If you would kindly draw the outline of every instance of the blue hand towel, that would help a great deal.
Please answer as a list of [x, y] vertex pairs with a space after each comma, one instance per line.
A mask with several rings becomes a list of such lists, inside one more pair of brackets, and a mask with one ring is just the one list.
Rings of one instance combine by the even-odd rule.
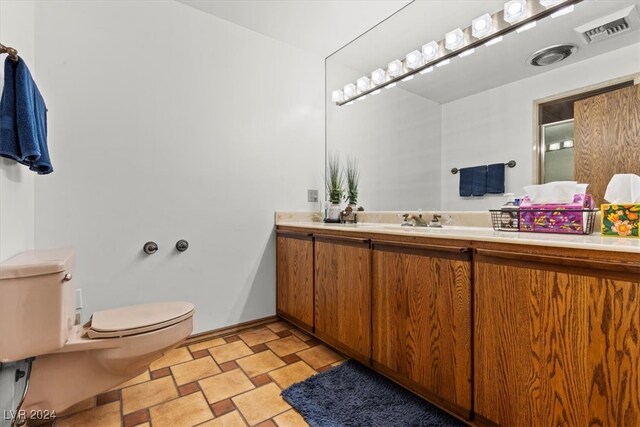
[[459, 187], [459, 193], [460, 197], [470, 197], [472, 194], [472, 190], [473, 168], [463, 168], [459, 169], [460, 176]]
[[7, 57], [5, 61], [4, 89], [0, 103], [0, 156], [13, 159], [25, 165], [39, 174], [47, 174], [53, 171], [47, 145], [47, 131], [46, 106], [43, 98], [35, 83], [27, 66], [20, 57], [16, 63]]
[[495, 164], [488, 165], [487, 182], [487, 193], [494, 194], [503, 194], [505, 191], [505, 167], [504, 163], [497, 163]]
[[472, 168], [472, 196], [484, 196], [487, 191], [487, 165], [477, 166]]

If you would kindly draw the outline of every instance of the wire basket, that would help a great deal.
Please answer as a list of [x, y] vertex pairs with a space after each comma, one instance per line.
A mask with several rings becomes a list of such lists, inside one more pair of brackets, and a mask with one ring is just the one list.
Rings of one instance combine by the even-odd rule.
[[546, 233], [571, 234], [582, 234], [587, 235], [593, 233], [598, 210], [582, 209], [530, 209], [520, 209], [490, 210], [493, 228], [499, 231], [512, 231]]

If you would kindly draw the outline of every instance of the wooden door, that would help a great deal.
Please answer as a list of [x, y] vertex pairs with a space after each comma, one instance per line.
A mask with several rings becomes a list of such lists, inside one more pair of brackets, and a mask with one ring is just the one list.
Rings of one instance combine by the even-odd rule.
[[315, 332], [318, 337], [349, 355], [368, 364], [370, 356], [371, 300], [370, 263], [369, 240], [353, 238], [321, 237], [315, 237]]
[[515, 254], [511, 260], [507, 254], [478, 250], [474, 270], [475, 333], [474, 338], [474, 393], [476, 422], [512, 426], [640, 426], [640, 334], [640, 273], [611, 273], [595, 270], [571, 268], [566, 266], [556, 267], [540, 262], [527, 262], [529, 255]]
[[574, 149], [575, 177], [578, 182], [589, 183], [589, 191], [593, 196], [597, 204], [605, 203], [604, 196], [607, 184], [615, 173], [632, 173], [640, 175], [640, 85], [635, 85], [575, 102], [574, 106], [575, 122]]
[[467, 249], [416, 245], [411, 248], [389, 244], [373, 243], [372, 329], [372, 357], [374, 366], [408, 387], [446, 408], [468, 418], [471, 410], [471, 264]]
[[277, 314], [305, 329], [312, 331], [313, 325], [313, 242], [311, 234], [284, 232], [277, 232], [277, 259], [276, 263], [277, 275]]

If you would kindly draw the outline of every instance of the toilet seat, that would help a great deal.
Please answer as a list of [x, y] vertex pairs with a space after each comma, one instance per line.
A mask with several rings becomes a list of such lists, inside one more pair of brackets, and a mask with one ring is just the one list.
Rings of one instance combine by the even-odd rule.
[[194, 305], [186, 302], [163, 302], [124, 307], [94, 312], [87, 330], [87, 336], [92, 339], [107, 338], [119, 338], [159, 330], [177, 324], [193, 316]]

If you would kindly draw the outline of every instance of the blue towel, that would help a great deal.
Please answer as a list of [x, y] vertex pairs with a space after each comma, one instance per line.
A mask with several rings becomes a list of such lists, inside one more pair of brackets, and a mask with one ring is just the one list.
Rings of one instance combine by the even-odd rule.
[[497, 163], [495, 164], [488, 165], [487, 182], [487, 193], [494, 194], [503, 194], [505, 191], [505, 167], [504, 163]]
[[16, 63], [7, 57], [5, 61], [4, 73], [4, 87], [2, 97], [0, 101], [0, 156], [13, 159], [27, 166], [39, 174], [47, 174], [53, 172], [47, 145], [47, 131], [46, 106], [43, 98], [35, 83], [27, 66], [21, 58]]
[[487, 165], [477, 166], [472, 168], [472, 196], [484, 196], [487, 191]]
[[459, 187], [459, 193], [460, 197], [470, 197], [472, 194], [472, 190], [473, 168], [465, 168], [459, 169], [460, 176]]

